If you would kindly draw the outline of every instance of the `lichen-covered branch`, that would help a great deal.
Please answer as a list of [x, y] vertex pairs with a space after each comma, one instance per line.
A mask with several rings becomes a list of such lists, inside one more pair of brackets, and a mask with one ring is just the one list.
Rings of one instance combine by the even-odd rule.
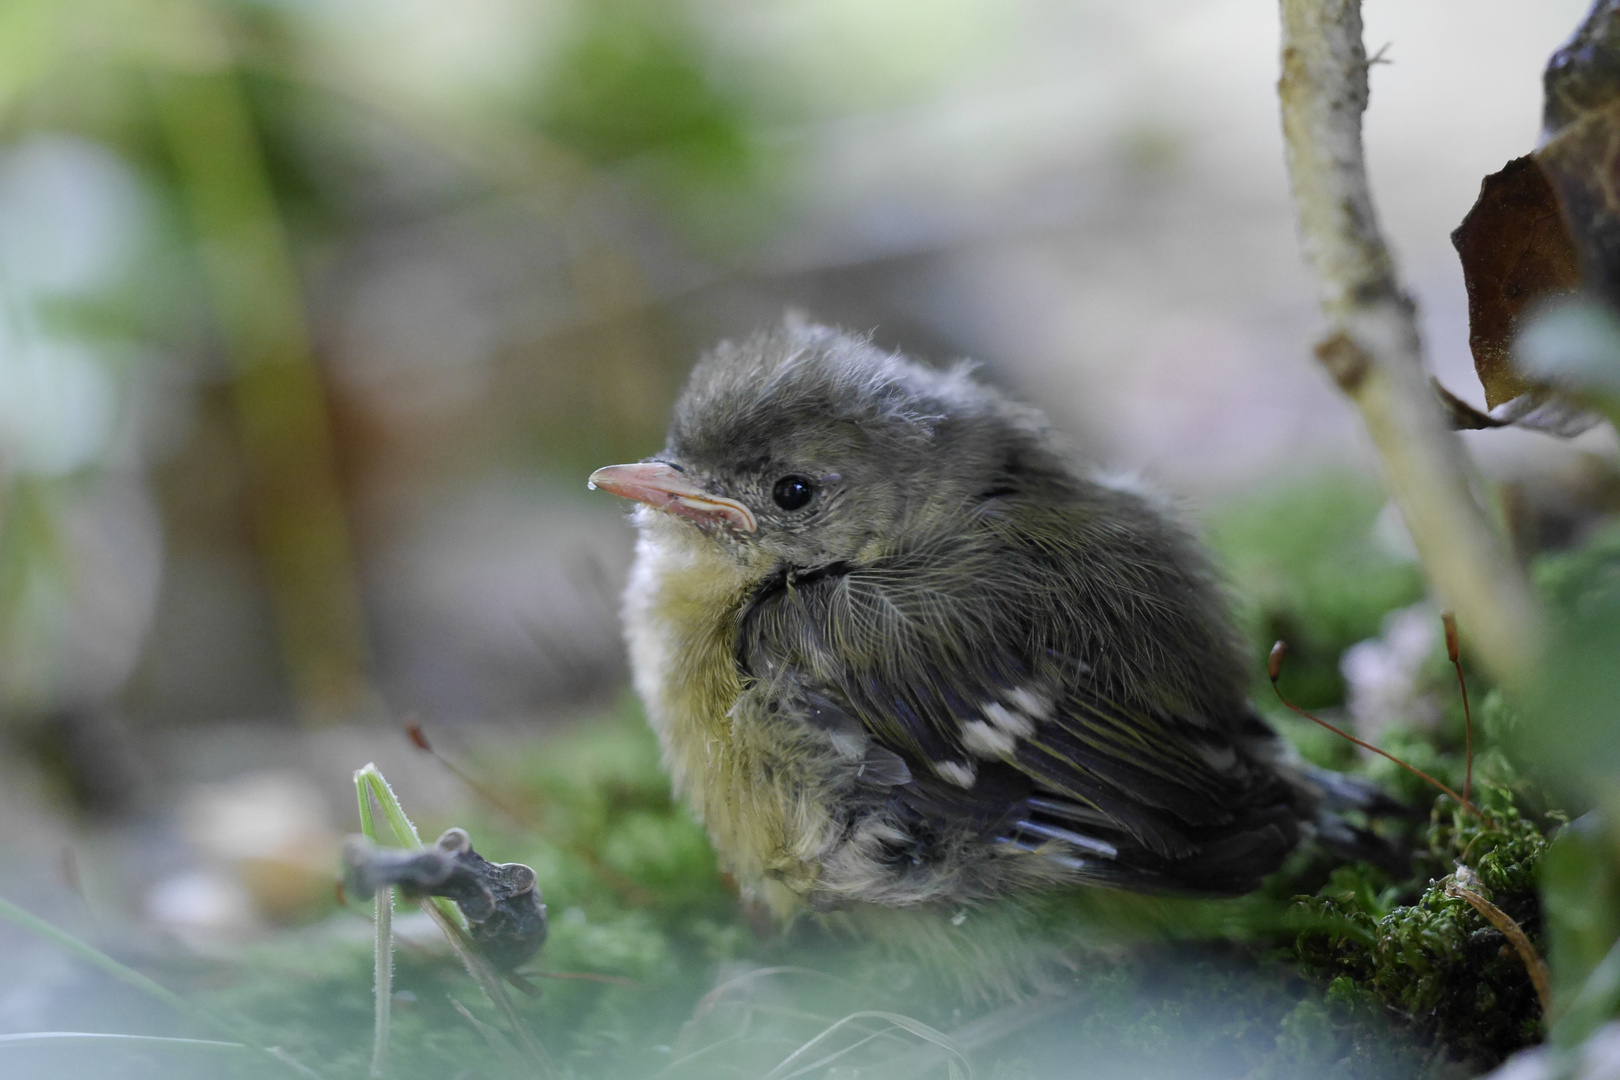
[[1542, 637], [1539, 608], [1522, 571], [1510, 558], [1469, 489], [1464, 449], [1447, 425], [1426, 374], [1413, 303], [1401, 287], [1377, 224], [1362, 151], [1361, 118], [1368, 101], [1368, 60], [1363, 47], [1360, 0], [1281, 0], [1283, 30], [1280, 98], [1288, 164], [1302, 245], [1319, 281], [1329, 331], [1316, 348], [1317, 357], [1360, 411], [1383, 465], [1387, 485], [1403, 516], [1434, 589], [1456, 616], [1483, 662], [1505, 685], [1523, 685], [1533, 668]]

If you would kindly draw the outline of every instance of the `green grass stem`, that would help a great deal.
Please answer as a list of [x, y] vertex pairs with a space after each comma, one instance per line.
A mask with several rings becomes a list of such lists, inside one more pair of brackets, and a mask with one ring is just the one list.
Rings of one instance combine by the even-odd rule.
[[[515, 1036], [539, 1068], [542, 1076], [553, 1076], [556, 1070], [544, 1048], [518, 1014], [505, 988], [501, 975], [488, 964], [467, 932], [467, 923], [459, 908], [453, 902], [441, 897], [432, 897], [421, 900], [421, 906], [439, 925], [470, 976], [481, 986], [492, 1005], [503, 1015]], [[412, 851], [423, 847], [420, 836], [386, 779], [373, 763], [369, 763], [354, 774], [361, 805], [361, 824], [368, 838], [376, 842], [376, 831], [366, 794], [375, 800], [399, 841]], [[386, 1020], [378, 1019], [377, 1028], [386, 1038]], [[388, 948], [378, 928], [379, 948]], [[380, 1015], [389, 1007], [380, 1001], [378, 1011]], [[374, 1051], [374, 1066], [378, 1060]]]
[[240, 1041], [247, 1046], [268, 1054], [302, 1076], [319, 1080], [318, 1075], [279, 1048], [264, 1046], [229, 1023], [200, 1008], [154, 981], [85, 942], [4, 898], [0, 898], [0, 916], [99, 968], [116, 979], [162, 1002], [188, 1018]]

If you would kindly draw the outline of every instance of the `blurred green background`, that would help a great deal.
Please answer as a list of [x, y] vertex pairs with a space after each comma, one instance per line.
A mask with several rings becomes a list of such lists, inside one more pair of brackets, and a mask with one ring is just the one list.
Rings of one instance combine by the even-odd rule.
[[[1308, 359], [1318, 317], [1293, 234], [1273, 97], [1278, 32], [1269, 0], [394, 0], [7, 0], [0, 8], [0, 748], [0, 891], [87, 933], [166, 955], [263, 941], [328, 913], [335, 838], [354, 827], [348, 772], [374, 758], [435, 825], [468, 813], [469, 791], [399, 735], [415, 719], [457, 760], [488, 762], [627, 707], [615, 608], [632, 542], [615, 501], [583, 489], [590, 469], [655, 451], [682, 375], [703, 348], [801, 311], [934, 361], [973, 356], [991, 379], [1044, 407], [1099, 464], [1144, 474], [1180, 501], [1217, 546], [1255, 644], [1257, 687], [1271, 639], [1293, 643], [1284, 689], [1376, 739], [1392, 721], [1445, 743], [1457, 734], [1433, 610], [1351, 414]], [[1436, 371], [1475, 402], [1461, 277], [1447, 239], [1486, 174], [1534, 144], [1543, 63], [1585, 10], [1582, 2], [1368, 0], [1366, 41], [1394, 63], [1377, 67], [1366, 136], [1381, 213], [1422, 309]], [[1614, 433], [1606, 426], [1571, 444], [1515, 431], [1471, 435], [1486, 488], [1501, 494], [1520, 557], [1577, 549], [1615, 506]], [[80, 983], [47, 948], [0, 924], [0, 1032], [36, 1029]], [[1342, 766], [1356, 756], [1313, 729], [1296, 731], [1309, 755]]]

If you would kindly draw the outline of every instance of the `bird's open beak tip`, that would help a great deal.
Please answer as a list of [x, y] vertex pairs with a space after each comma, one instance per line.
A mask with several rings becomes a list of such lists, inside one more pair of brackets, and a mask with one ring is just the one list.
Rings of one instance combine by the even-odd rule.
[[756, 522], [751, 511], [740, 502], [709, 493], [671, 465], [656, 460], [631, 464], [606, 466], [593, 472], [587, 481], [588, 489], [600, 489], [706, 525], [721, 524], [742, 532], [755, 532]]

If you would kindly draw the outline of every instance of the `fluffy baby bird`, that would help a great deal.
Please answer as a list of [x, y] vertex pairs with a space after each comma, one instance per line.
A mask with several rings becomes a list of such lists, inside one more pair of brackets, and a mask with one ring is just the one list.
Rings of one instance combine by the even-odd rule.
[[723, 346], [699, 362], [677, 404], [665, 449], [650, 460], [597, 470], [590, 485], [634, 500], [639, 542], [623, 605], [633, 677], [674, 779], [745, 891], [781, 912], [852, 904], [970, 903], [1026, 889], [1091, 884], [1142, 892], [1229, 896], [1250, 891], [1309, 835], [1355, 858], [1378, 854], [1376, 838], [1339, 820], [1337, 808], [1376, 808], [1382, 797], [1346, 778], [1306, 768], [1248, 704], [1249, 663], [1204, 551], [1147, 497], [1089, 476], [1061, 447], [1041, 414], [974, 380], [967, 365], [937, 371], [828, 328], [794, 325]]

